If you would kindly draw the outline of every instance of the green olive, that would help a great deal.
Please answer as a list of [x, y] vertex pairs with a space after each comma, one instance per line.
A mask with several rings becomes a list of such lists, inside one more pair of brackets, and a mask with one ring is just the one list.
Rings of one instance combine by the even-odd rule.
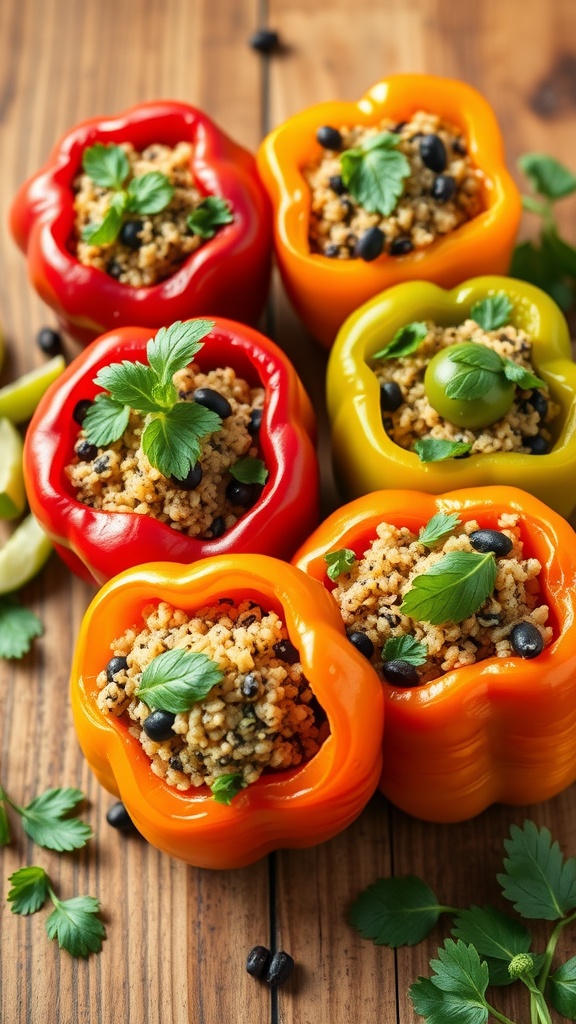
[[463, 364], [452, 360], [449, 355], [477, 346], [473, 343], [464, 343], [440, 350], [429, 362], [425, 372], [424, 381], [426, 395], [431, 405], [442, 418], [457, 426], [473, 429], [489, 426], [503, 417], [508, 411], [514, 399], [515, 393], [515, 384], [507, 379], [503, 373], [490, 373], [490, 386], [481, 396], [468, 399], [464, 398], [451, 398], [446, 393], [447, 384], [463, 373]]

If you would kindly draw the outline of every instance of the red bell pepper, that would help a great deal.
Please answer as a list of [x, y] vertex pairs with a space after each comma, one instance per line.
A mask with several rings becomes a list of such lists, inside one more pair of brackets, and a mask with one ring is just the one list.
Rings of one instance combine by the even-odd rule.
[[[44, 167], [21, 186], [10, 209], [10, 228], [16, 243], [27, 254], [29, 279], [43, 300], [54, 309], [62, 326], [83, 344], [110, 329], [136, 324], [152, 328], [199, 315], [220, 315], [256, 324], [267, 296], [271, 261], [271, 216], [267, 197], [259, 180], [253, 155], [233, 141], [204, 114], [188, 104], [171, 101], [143, 102], [112, 118], [91, 118], [74, 127], [57, 143]], [[172, 146], [182, 141], [190, 142], [193, 148], [191, 167], [195, 186], [205, 195], [218, 195], [229, 203], [234, 217], [182, 263], [168, 278], [151, 287], [134, 287], [121, 283], [100, 269], [81, 264], [73, 250], [73, 182], [81, 169], [84, 150], [98, 142], [105, 144], [131, 142], [138, 152], [154, 142]]]
[[136, 513], [98, 510], [78, 501], [64, 468], [74, 459], [74, 446], [79, 429], [72, 412], [80, 399], [92, 400], [100, 389], [93, 381], [101, 367], [124, 360], [146, 362], [146, 345], [151, 333], [143, 328], [123, 328], [103, 335], [76, 358], [41, 399], [26, 434], [24, 457], [25, 479], [30, 506], [66, 564], [82, 578], [102, 583], [121, 571], [152, 559], [191, 563], [208, 555], [242, 552], [269, 554], [288, 560], [319, 520], [318, 468], [314, 445], [315, 419], [308, 395], [288, 358], [272, 341], [247, 326], [219, 319], [194, 359], [202, 371], [228, 366], [253, 386], [265, 388], [263, 417], [259, 433], [259, 449], [269, 475], [259, 497], [238, 521], [217, 539], [193, 538], [150, 516]]

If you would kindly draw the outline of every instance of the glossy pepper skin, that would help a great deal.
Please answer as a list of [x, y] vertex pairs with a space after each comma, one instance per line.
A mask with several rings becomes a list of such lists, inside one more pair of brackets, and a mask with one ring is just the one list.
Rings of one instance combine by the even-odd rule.
[[540, 584], [544, 602], [548, 604], [555, 637], [540, 655], [529, 661], [520, 657], [492, 658], [453, 670], [428, 684], [411, 688], [397, 688], [384, 682], [385, 700], [384, 766], [379, 788], [393, 804], [413, 816], [438, 823], [468, 820], [495, 802], [523, 806], [550, 798], [576, 780], [576, 645], [574, 639], [576, 604], [576, 535], [565, 520], [534, 497], [514, 487], [497, 486], [461, 489], [437, 496], [406, 490], [381, 491], [366, 495], [337, 510], [314, 532], [295, 556], [294, 563], [330, 590], [335, 585], [327, 578], [324, 553], [346, 547], [361, 555], [374, 538], [377, 525], [384, 521], [418, 532], [437, 512], [457, 513], [462, 521], [476, 519], [481, 527], [494, 528], [502, 512], [519, 513], [525, 557], [536, 557], [541, 563]]
[[[376, 297], [359, 309], [343, 324], [329, 358], [326, 385], [335, 472], [342, 491], [349, 499], [384, 487], [409, 488], [438, 494], [448, 489], [489, 484], [511, 484], [534, 494], [564, 516], [569, 516], [576, 505], [576, 491], [566, 483], [576, 472], [576, 366], [572, 360], [569, 330], [564, 316], [554, 302], [538, 288], [510, 277], [490, 276], [467, 280], [450, 292], [426, 282], [406, 282]], [[546, 382], [560, 411], [552, 427], [554, 442], [551, 452], [541, 455], [513, 452], [497, 452], [424, 464], [416, 453], [402, 448], [388, 436], [382, 424], [379, 387], [370, 358], [390, 340], [399, 328], [411, 322], [431, 320], [448, 326], [463, 323], [475, 302], [500, 293], [507, 295], [513, 306], [510, 323], [526, 331], [532, 344], [532, 361], [536, 374]]]
[[[94, 118], [78, 124], [57, 143], [43, 168], [20, 187], [9, 212], [12, 237], [26, 254], [30, 281], [44, 302], [54, 309], [63, 328], [84, 344], [104, 332], [122, 326], [140, 325], [153, 328], [199, 315], [219, 315], [255, 324], [262, 310], [268, 290], [272, 249], [270, 204], [258, 178], [254, 157], [231, 139], [199, 109], [176, 101], [143, 102], [112, 118]], [[155, 142], [172, 146], [183, 140], [193, 145], [192, 171], [195, 184], [202, 194], [221, 196], [230, 203], [234, 220], [221, 228], [165, 280], [151, 287], [134, 287], [123, 284], [99, 269], [82, 265], [73, 252], [73, 182], [81, 169], [83, 150], [97, 142], [118, 144], [130, 141], [138, 151]]]
[[[120, 574], [101, 589], [86, 613], [78, 637], [71, 674], [71, 693], [74, 722], [81, 747], [99, 782], [123, 801], [133, 822], [148, 841], [166, 853], [200, 867], [226, 869], [247, 865], [279, 847], [308, 847], [332, 838], [358, 816], [377, 786], [382, 759], [383, 692], [375, 673], [348, 641], [333, 600], [318, 584], [294, 567], [266, 556], [232, 555], [208, 559], [189, 567], [154, 562]], [[249, 598], [278, 613], [300, 655], [303, 672], [328, 719], [330, 732], [316, 756], [299, 767], [279, 773], [265, 773], [225, 806], [216, 802], [207, 786], [181, 793], [154, 775], [138, 740], [131, 736], [124, 721], [101, 713], [96, 704], [96, 677], [110, 658], [110, 642], [141, 619], [142, 607], [154, 600], [166, 601], [189, 612], [215, 602], [224, 595], [239, 600]]]
[[64, 469], [74, 459], [74, 444], [80, 428], [72, 413], [80, 399], [93, 399], [99, 389], [93, 381], [101, 367], [124, 360], [146, 362], [146, 345], [151, 332], [143, 328], [124, 328], [103, 335], [76, 357], [42, 399], [27, 430], [24, 457], [25, 480], [29, 503], [63, 560], [82, 578], [101, 584], [120, 571], [154, 558], [186, 563], [217, 553], [252, 551], [287, 559], [319, 520], [318, 468], [314, 445], [316, 420], [308, 397], [290, 361], [274, 343], [250, 327], [219, 318], [195, 359], [202, 370], [228, 366], [254, 386], [265, 387], [265, 405], [258, 444], [269, 475], [258, 500], [219, 538], [204, 540], [190, 537], [147, 515], [96, 510], [77, 501]]
[[[265, 137], [257, 154], [258, 168], [274, 205], [274, 245], [284, 284], [296, 310], [314, 338], [329, 349], [341, 324], [356, 308], [381, 291], [403, 281], [425, 279], [450, 288], [471, 274], [507, 273], [521, 213], [521, 198], [505, 166], [502, 138], [492, 109], [477, 91], [463, 82], [429, 75], [398, 74], [378, 82], [357, 102], [327, 102], [308, 108], [288, 120]], [[436, 113], [462, 130], [472, 162], [482, 173], [484, 212], [427, 247], [402, 256], [383, 255], [373, 261], [333, 259], [310, 251], [308, 240], [310, 212], [310, 191], [301, 170], [322, 152], [315, 136], [320, 126], [373, 125], [387, 117], [399, 122], [424, 109]]]

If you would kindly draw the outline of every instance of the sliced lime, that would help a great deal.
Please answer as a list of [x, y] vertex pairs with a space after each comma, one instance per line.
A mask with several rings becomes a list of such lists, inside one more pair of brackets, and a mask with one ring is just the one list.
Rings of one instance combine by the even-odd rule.
[[26, 502], [22, 461], [23, 443], [19, 432], [7, 418], [0, 418], [0, 519], [12, 519], [21, 514], [24, 510]]
[[41, 528], [33, 515], [29, 514], [17, 527], [0, 550], [0, 593], [7, 593], [19, 589], [36, 575], [47, 560], [52, 550], [52, 544]]
[[14, 423], [20, 423], [30, 419], [39, 401], [52, 382], [59, 377], [65, 368], [65, 361], [63, 355], [57, 355], [41, 366], [36, 368], [0, 389], [0, 417], [6, 417]]

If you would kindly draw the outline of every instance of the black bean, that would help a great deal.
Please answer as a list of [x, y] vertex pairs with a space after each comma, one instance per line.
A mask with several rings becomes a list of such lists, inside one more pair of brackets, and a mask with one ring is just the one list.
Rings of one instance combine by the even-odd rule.
[[124, 273], [124, 269], [116, 260], [112, 259], [108, 264], [106, 268], [108, 275], [115, 279], [119, 279], [122, 274]]
[[329, 126], [321, 126], [316, 133], [316, 141], [325, 149], [336, 151], [342, 150], [343, 140], [341, 134], [336, 128]]
[[273, 647], [274, 653], [277, 658], [284, 661], [288, 664], [292, 665], [299, 661], [299, 652], [289, 639], [285, 639], [277, 642]]
[[37, 344], [41, 351], [50, 356], [54, 356], [60, 353], [62, 349], [62, 339], [60, 334], [55, 330], [49, 327], [45, 327], [40, 329], [36, 337]]
[[174, 738], [174, 733], [172, 727], [175, 720], [175, 714], [164, 710], [157, 709], [152, 711], [143, 723], [143, 730], [149, 738], [157, 742], [160, 742]]
[[248, 698], [252, 698], [259, 693], [260, 687], [256, 678], [251, 674], [247, 674], [241, 684], [241, 691], [242, 695]]
[[498, 557], [503, 557], [510, 553], [513, 547], [513, 540], [501, 531], [493, 529], [481, 529], [473, 532], [469, 535], [470, 543], [475, 550], [482, 553], [492, 552]]
[[295, 966], [293, 958], [288, 954], [280, 950], [273, 956], [267, 971], [266, 977], [266, 981], [272, 988], [285, 982], [289, 978], [293, 971]]
[[88, 411], [94, 403], [90, 400], [86, 399], [81, 399], [76, 404], [73, 410], [72, 415], [73, 419], [79, 424], [82, 424]]
[[425, 166], [436, 173], [441, 173], [445, 170], [447, 163], [447, 154], [444, 144], [439, 136], [434, 134], [425, 134], [420, 138], [419, 145], [420, 156]]
[[546, 416], [548, 411], [548, 402], [545, 396], [539, 391], [535, 389], [531, 393], [527, 401], [543, 420]]
[[455, 179], [449, 175], [438, 175], [435, 179], [432, 188], [432, 198], [437, 202], [441, 204], [448, 202], [453, 199], [457, 188]]
[[121, 832], [128, 833], [136, 831], [134, 824], [122, 802], [119, 801], [111, 805], [106, 815], [106, 820], [109, 825]]
[[126, 671], [128, 667], [127, 659], [122, 656], [116, 656], [111, 658], [106, 667], [106, 676], [108, 681], [110, 682], [114, 681], [116, 676], [122, 671]]
[[130, 219], [123, 224], [120, 230], [118, 238], [120, 243], [131, 249], [138, 249], [142, 244], [141, 232], [143, 227], [142, 221]]
[[385, 236], [382, 230], [375, 226], [367, 229], [359, 238], [354, 251], [354, 255], [368, 262], [373, 260], [379, 257], [383, 251], [385, 240]]
[[328, 243], [324, 248], [323, 255], [329, 258], [338, 258], [340, 251], [340, 246], [334, 243]]
[[393, 412], [397, 410], [404, 401], [403, 393], [397, 382], [393, 381], [386, 381], [380, 383], [380, 408], [382, 412]]
[[548, 451], [548, 442], [540, 435], [536, 435], [523, 438], [523, 446], [524, 446], [530, 449], [530, 454], [535, 455], [545, 455]]
[[193, 400], [204, 407], [216, 413], [222, 420], [232, 415], [232, 407], [226, 398], [217, 391], [210, 388], [205, 387], [196, 389], [192, 395]]
[[267, 973], [272, 958], [269, 950], [265, 946], [258, 945], [253, 948], [247, 956], [246, 967], [247, 972], [253, 977], [260, 978]]
[[84, 440], [75, 448], [76, 454], [80, 460], [85, 462], [92, 461], [98, 455], [98, 448], [94, 445], [85, 440]]
[[224, 534], [226, 530], [226, 526], [225, 521], [223, 516], [217, 516], [212, 522], [210, 527], [210, 531], [213, 539], [218, 538]]
[[231, 504], [238, 505], [244, 508], [250, 507], [255, 503], [257, 492], [257, 485], [249, 483], [244, 483], [233, 478], [228, 484], [226, 490], [226, 498]]
[[193, 490], [198, 486], [202, 479], [203, 473], [201, 465], [197, 461], [190, 469], [186, 477], [182, 479], [177, 478], [173, 476], [170, 478], [176, 487], [188, 491]]
[[364, 633], [360, 631], [354, 631], [348, 634], [348, 638], [351, 644], [362, 654], [369, 659], [373, 656], [374, 650], [374, 645], [371, 639]]
[[529, 659], [536, 657], [542, 652], [544, 645], [544, 641], [537, 627], [531, 623], [527, 622], [521, 622], [514, 626], [510, 633], [510, 641], [514, 652], [524, 658]]
[[329, 185], [330, 189], [338, 195], [345, 195], [348, 191], [347, 187], [345, 186], [341, 175], [334, 175], [329, 177]]
[[261, 424], [263, 412], [262, 408], [254, 408], [251, 412], [250, 419], [247, 426], [247, 430], [251, 435], [255, 435], [259, 431]]
[[388, 661], [383, 661], [383, 673], [386, 681], [394, 685], [404, 687], [409, 687], [418, 685], [419, 681], [419, 677], [415, 667], [409, 663], [401, 659], [393, 659]]
[[93, 470], [98, 474], [106, 472], [109, 468], [109, 459], [107, 455], [103, 453], [93, 464]]
[[390, 255], [397, 256], [404, 255], [412, 251], [414, 247], [412, 242], [408, 237], [400, 236], [393, 240], [390, 245]]

